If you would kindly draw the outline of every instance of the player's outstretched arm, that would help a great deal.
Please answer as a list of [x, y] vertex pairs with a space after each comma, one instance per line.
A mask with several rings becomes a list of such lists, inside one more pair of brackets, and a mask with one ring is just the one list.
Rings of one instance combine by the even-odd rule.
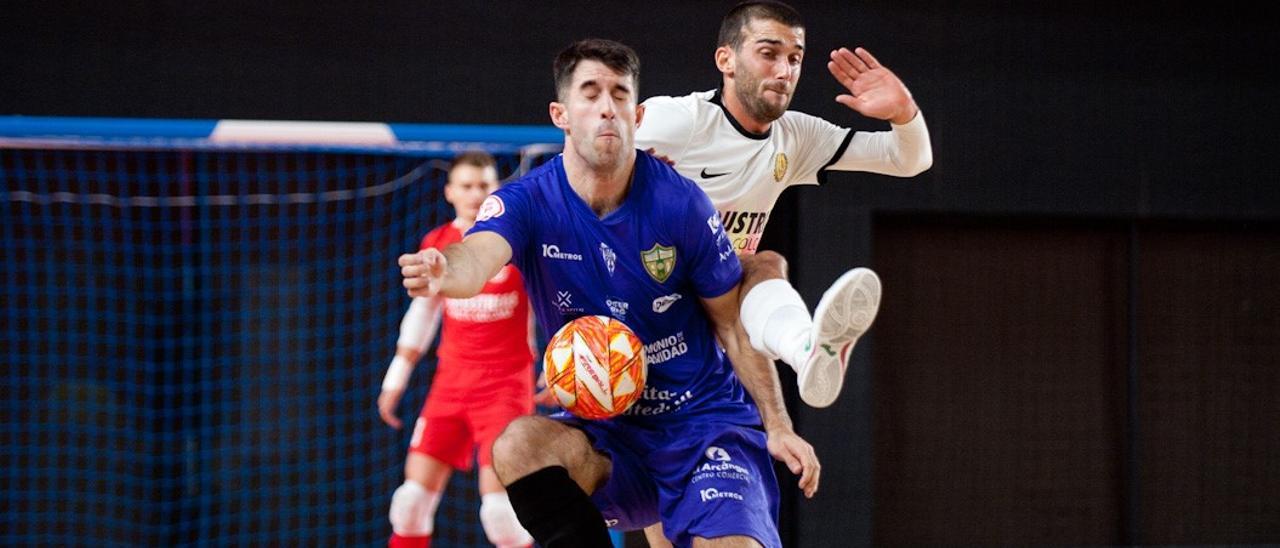
[[776, 369], [773, 363], [750, 346], [748, 336], [739, 321], [738, 292], [737, 288], [718, 297], [701, 300], [713, 323], [717, 337], [733, 365], [735, 373], [758, 406], [768, 438], [768, 449], [773, 456], [787, 465], [791, 472], [800, 476], [798, 485], [807, 498], [811, 498], [818, 488], [821, 467], [813, 447], [795, 433], [792, 422], [786, 410]]
[[885, 120], [897, 125], [907, 124], [915, 117], [919, 110], [908, 89], [894, 73], [882, 65], [866, 49], [859, 47], [851, 51], [844, 47], [831, 52], [828, 69], [838, 82], [850, 92], [836, 97], [836, 101], [865, 116], [876, 119]]
[[864, 171], [900, 177], [913, 177], [932, 167], [932, 152], [928, 129], [913, 98], [901, 80], [863, 48], [857, 48], [853, 51], [842, 48], [831, 52], [828, 68], [832, 74], [850, 93], [837, 96], [836, 101], [865, 116], [890, 121], [892, 131], [854, 132], [842, 155], [826, 163], [822, 169], [840, 171]]
[[415, 297], [432, 297], [437, 295], [454, 298], [466, 298], [478, 294], [487, 280], [493, 277], [512, 258], [512, 249], [507, 240], [495, 232], [481, 231], [467, 236], [462, 242], [448, 246], [443, 252], [430, 248], [417, 253], [401, 255], [399, 259], [404, 285], [409, 295]]

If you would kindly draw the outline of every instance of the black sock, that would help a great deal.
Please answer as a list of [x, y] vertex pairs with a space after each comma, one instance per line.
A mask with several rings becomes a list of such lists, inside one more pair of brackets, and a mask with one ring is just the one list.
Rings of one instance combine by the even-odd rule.
[[612, 542], [602, 516], [589, 497], [572, 479], [565, 468], [560, 466], [552, 466], [539, 470], [512, 483], [506, 487], [509, 499], [521, 523], [543, 548], [612, 548]]

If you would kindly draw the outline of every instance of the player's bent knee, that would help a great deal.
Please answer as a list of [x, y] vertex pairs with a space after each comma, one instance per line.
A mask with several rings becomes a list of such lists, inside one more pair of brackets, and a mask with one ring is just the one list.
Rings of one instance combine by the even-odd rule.
[[520, 523], [506, 493], [491, 493], [482, 496], [482, 503], [480, 509], [480, 520], [489, 542], [499, 547], [522, 547], [532, 544], [533, 539]]
[[492, 443], [492, 458], [494, 470], [502, 482], [506, 484], [541, 468], [555, 463], [548, 453], [548, 442], [551, 438], [550, 431], [556, 425], [549, 419], [533, 416], [525, 416], [514, 419]]
[[499, 462], [507, 462], [520, 459], [531, 450], [538, 437], [538, 432], [541, 428], [536, 417], [519, 417], [509, 423], [494, 440], [491, 451], [495, 465]]
[[433, 530], [434, 515], [441, 497], [440, 492], [429, 492], [419, 483], [407, 480], [393, 493], [389, 514], [389, 519], [396, 534], [406, 537], [429, 536]]

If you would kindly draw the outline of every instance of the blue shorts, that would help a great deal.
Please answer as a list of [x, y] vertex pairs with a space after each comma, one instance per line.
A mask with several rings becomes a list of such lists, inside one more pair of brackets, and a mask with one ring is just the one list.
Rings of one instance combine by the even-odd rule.
[[610, 527], [622, 530], [636, 530], [661, 521], [666, 536], [678, 547], [690, 546], [694, 537], [712, 538], [737, 535], [752, 537], [766, 547], [781, 547], [777, 526], [779, 495], [772, 459], [767, 450], [766, 434], [757, 429], [725, 423], [697, 421], [663, 427], [643, 426], [615, 421], [585, 421], [568, 417], [556, 418], [587, 433], [595, 449], [610, 457], [613, 469], [607, 482], [591, 496]]

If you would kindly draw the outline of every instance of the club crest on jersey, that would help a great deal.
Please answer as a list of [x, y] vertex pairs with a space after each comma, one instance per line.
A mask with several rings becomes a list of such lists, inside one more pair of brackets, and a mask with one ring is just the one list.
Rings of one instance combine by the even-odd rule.
[[602, 257], [605, 262], [607, 270], [610, 275], [614, 274], [616, 262], [616, 254], [606, 243], [600, 243], [600, 249]]
[[643, 264], [648, 274], [657, 282], [662, 283], [668, 279], [674, 268], [676, 261], [676, 249], [673, 247], [665, 246], [655, 243], [653, 247], [648, 250], [641, 252]]
[[478, 222], [485, 221], [492, 218], [501, 216], [505, 211], [505, 205], [501, 198], [495, 195], [490, 195], [485, 200], [480, 207], [477, 213], [476, 220]]
[[788, 159], [785, 153], [780, 152], [776, 154], [775, 159], [773, 173], [776, 182], [781, 182], [785, 176], [788, 166]]

